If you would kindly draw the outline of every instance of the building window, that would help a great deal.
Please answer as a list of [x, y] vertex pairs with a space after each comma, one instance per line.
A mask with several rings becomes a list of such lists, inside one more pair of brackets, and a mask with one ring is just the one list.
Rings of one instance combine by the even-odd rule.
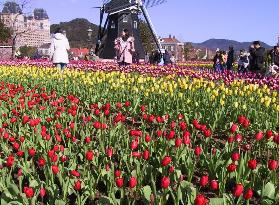
[[40, 29], [43, 29], [43, 23], [40, 23]]
[[128, 16], [129, 15], [125, 14], [123, 16], [123, 22], [126, 23], [128, 22]]
[[138, 28], [138, 24], [137, 21], [134, 21], [133, 25], [135, 30], [136, 29]]
[[171, 46], [171, 50], [173, 53], [174, 49], [174, 46]]

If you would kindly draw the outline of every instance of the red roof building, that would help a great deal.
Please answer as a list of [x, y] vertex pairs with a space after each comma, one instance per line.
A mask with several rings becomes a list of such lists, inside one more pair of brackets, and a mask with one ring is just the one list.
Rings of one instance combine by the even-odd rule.
[[176, 60], [181, 62], [185, 60], [184, 55], [184, 43], [180, 41], [174, 36], [169, 35], [169, 37], [167, 38], [162, 38], [161, 41], [162, 49], [166, 49], [170, 54], [174, 55]]
[[75, 57], [83, 57], [88, 54], [89, 54], [89, 49], [87, 48], [71, 48], [70, 51], [71, 55]]

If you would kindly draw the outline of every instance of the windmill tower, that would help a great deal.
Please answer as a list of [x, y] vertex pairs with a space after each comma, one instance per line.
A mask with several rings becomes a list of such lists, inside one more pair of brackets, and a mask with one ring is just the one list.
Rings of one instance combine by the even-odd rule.
[[[139, 17], [142, 13], [146, 21], [150, 30], [151, 30], [154, 40], [158, 49], [161, 49], [160, 43], [157, 36], [146, 8], [154, 7], [167, 1], [167, 0], [109, 0], [105, 0], [102, 7], [100, 7], [100, 22], [95, 53], [102, 58], [107, 59], [112, 59], [115, 57], [114, 42], [117, 37], [119, 37], [123, 30], [124, 29], [128, 29], [129, 33], [134, 37], [135, 41], [135, 49], [138, 54], [139, 58], [144, 58], [145, 54], [143, 46], [140, 37], [139, 26]], [[107, 16], [105, 21], [103, 22], [105, 14]]]

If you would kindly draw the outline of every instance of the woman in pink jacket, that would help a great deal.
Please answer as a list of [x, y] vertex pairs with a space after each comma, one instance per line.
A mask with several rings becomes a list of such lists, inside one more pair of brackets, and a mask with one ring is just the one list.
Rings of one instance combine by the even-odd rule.
[[130, 36], [128, 30], [126, 29], [124, 29], [120, 38], [119, 36], [115, 41], [115, 43], [116, 55], [118, 63], [121, 66], [125, 66], [131, 64], [133, 59], [132, 58], [134, 51], [135, 53], [134, 42], [134, 38]]

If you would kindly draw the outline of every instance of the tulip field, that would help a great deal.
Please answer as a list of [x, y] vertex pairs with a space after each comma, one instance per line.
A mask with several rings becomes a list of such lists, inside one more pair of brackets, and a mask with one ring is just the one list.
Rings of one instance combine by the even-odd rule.
[[0, 62], [0, 191], [1, 205], [62, 205], [66, 204], [75, 205], [139, 205], [143, 204], [166, 205], [244, 205], [252, 204], [273, 205], [279, 204], [279, 94], [279, 78], [268, 78], [252, 73], [240, 74], [232, 72], [214, 73], [208, 63], [190, 62], [176, 66], [162, 67], [147, 65], [136, 65], [120, 68], [113, 63], [74, 62], [62, 72], [46, 61], [20, 61]]

